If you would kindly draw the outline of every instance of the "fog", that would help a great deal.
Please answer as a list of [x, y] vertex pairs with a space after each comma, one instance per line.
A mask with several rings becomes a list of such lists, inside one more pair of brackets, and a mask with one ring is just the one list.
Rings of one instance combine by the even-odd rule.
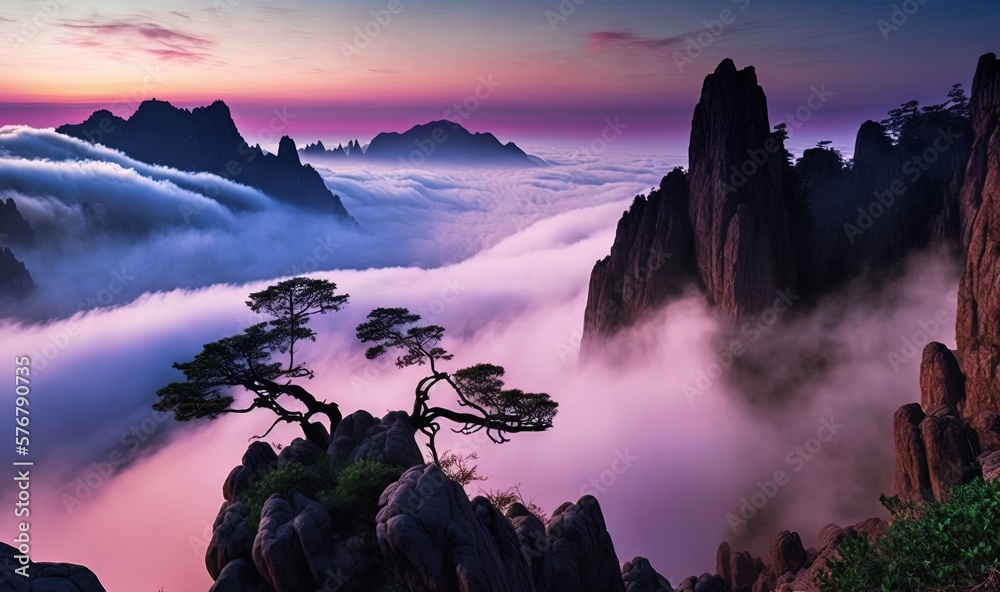
[[[580, 163], [527, 171], [441, 172], [337, 170], [322, 173], [372, 239], [344, 242], [337, 252], [360, 268], [370, 256], [377, 269], [333, 269], [312, 274], [335, 282], [351, 299], [345, 310], [313, 320], [319, 339], [300, 353], [317, 375], [306, 387], [320, 397], [338, 402], [344, 412], [408, 409], [419, 371], [366, 360], [352, 330], [373, 307], [406, 306], [448, 329], [443, 346], [456, 355], [447, 370], [487, 361], [506, 366], [509, 386], [551, 394], [561, 405], [552, 430], [539, 434], [517, 434], [504, 446], [442, 432], [439, 447], [477, 453], [487, 489], [519, 484], [521, 493], [548, 512], [587, 493], [598, 496], [621, 562], [643, 554], [674, 584], [689, 575], [714, 570], [715, 550], [723, 539], [762, 554], [768, 539], [782, 529], [799, 530], [807, 546], [815, 544], [817, 531], [830, 521], [844, 525], [881, 514], [878, 495], [892, 488], [892, 413], [899, 404], [918, 400], [919, 352], [928, 338], [953, 345], [957, 266], [942, 255], [924, 254], [875, 292], [852, 286], [810, 310], [793, 299], [787, 311], [748, 320], [749, 331], [718, 318], [697, 294], [673, 303], [648, 323], [609, 344], [610, 351], [633, 351], [624, 361], [578, 360], [589, 269], [610, 249], [618, 219], [635, 194], [656, 184], [674, 163], [598, 154], [584, 172]], [[157, 388], [180, 376], [169, 364], [190, 359], [202, 345], [258, 321], [243, 304], [247, 294], [268, 284], [268, 280], [148, 294], [41, 325], [0, 324], [3, 356], [33, 354], [32, 437], [36, 465], [32, 512], [35, 559], [84, 563], [93, 568], [110, 591], [208, 589], [204, 552], [221, 498], [222, 481], [241, 456], [251, 436], [264, 432], [273, 419], [264, 413], [181, 426], [150, 409]], [[207, 224], [184, 239], [165, 230], [153, 241], [92, 255], [94, 265], [139, 250], [179, 277], [199, 256], [168, 266], [173, 251], [156, 256], [154, 244], [188, 253], [212, 253], [222, 265], [235, 256], [203, 247], [198, 236], [246, 237]], [[282, 270], [282, 246], [266, 244], [267, 234], [246, 258], [258, 269]], [[274, 431], [266, 441], [285, 444], [298, 434], [289, 427]], [[125, 468], [107, 471], [106, 461], [116, 452], [130, 461]], [[744, 352], [724, 367], [735, 340]], [[248, 215], [219, 210], [219, 222]], [[744, 497], [755, 511], [740, 516]], [[777, 470], [788, 478], [771, 488]], [[108, 168], [108, 176], [131, 174]]]

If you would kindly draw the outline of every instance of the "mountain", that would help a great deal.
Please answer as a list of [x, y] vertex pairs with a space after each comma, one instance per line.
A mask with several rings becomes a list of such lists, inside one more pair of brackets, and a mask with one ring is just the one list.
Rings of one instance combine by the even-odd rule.
[[[987, 158], [982, 152], [987, 141], [976, 134], [977, 150], [973, 151], [973, 126], [967, 118], [949, 110], [920, 113], [907, 120], [894, 143], [880, 123], [866, 121], [858, 132], [853, 164], [846, 164], [838, 152], [822, 146], [805, 151], [794, 167], [784, 145], [784, 132], [770, 128], [766, 99], [752, 66], [740, 70], [727, 58], [706, 78], [692, 120], [689, 150], [689, 172], [671, 172], [650, 196], [638, 196], [621, 218], [609, 256], [595, 263], [591, 276], [584, 326], [583, 353], [606, 337], [648, 315], [690, 285], [701, 290], [718, 309], [734, 319], [760, 313], [780, 300], [816, 299], [862, 273], [893, 268], [909, 254], [937, 241], [962, 251], [973, 240], [970, 228], [980, 194], [963, 179], [985, 179]], [[814, 87], [813, 91], [821, 101], [823, 89]]]
[[186, 171], [212, 173], [235, 182], [257, 188], [277, 200], [302, 208], [330, 214], [339, 219], [353, 222], [338, 196], [331, 193], [318, 173], [310, 166], [301, 164], [293, 141], [287, 135], [281, 139], [277, 154], [267, 154], [258, 146], [249, 146], [237, 129], [227, 105], [220, 101], [190, 111], [174, 107], [170, 103], [153, 99], [143, 102], [128, 120], [116, 116], [106, 110], [97, 111], [81, 124], [60, 126], [56, 132], [119, 150], [136, 160]]
[[362, 158], [367, 162], [389, 163], [413, 167], [436, 165], [479, 165], [521, 167], [544, 166], [544, 161], [527, 154], [512, 142], [503, 144], [491, 133], [471, 133], [459, 124], [445, 120], [415, 126], [403, 133], [391, 132], [379, 133], [363, 151], [357, 139], [349, 143], [346, 149], [341, 146], [334, 150], [326, 150], [321, 142], [307, 146], [302, 150], [303, 154], [319, 159]]
[[0, 246], [0, 301], [8, 300], [19, 300], [25, 298], [35, 290], [36, 286], [24, 264], [16, 258], [9, 247]]
[[18, 210], [14, 199], [9, 197], [6, 201], [0, 200], [0, 243], [25, 246], [34, 246], [36, 239], [36, 235], [30, 224]]

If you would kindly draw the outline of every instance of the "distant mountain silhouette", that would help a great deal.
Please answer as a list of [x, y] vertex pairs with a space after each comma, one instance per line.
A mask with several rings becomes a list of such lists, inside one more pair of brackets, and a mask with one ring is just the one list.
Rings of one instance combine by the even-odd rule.
[[362, 158], [366, 161], [419, 167], [426, 165], [456, 164], [465, 165], [484, 165], [518, 167], [545, 166], [545, 161], [527, 154], [512, 142], [503, 145], [492, 133], [472, 133], [457, 123], [445, 120], [415, 126], [403, 133], [387, 132], [378, 134], [364, 150], [356, 139], [350, 142], [346, 148], [341, 145], [330, 151], [320, 142], [306, 146], [301, 152], [310, 157], [321, 159]]
[[294, 142], [286, 136], [281, 139], [277, 155], [267, 154], [258, 146], [249, 146], [237, 129], [227, 105], [220, 101], [190, 111], [174, 107], [170, 103], [153, 99], [143, 102], [132, 116], [125, 120], [105, 110], [97, 111], [81, 124], [60, 126], [56, 132], [119, 150], [136, 160], [192, 172], [208, 172], [260, 190], [278, 200], [296, 206], [331, 214], [342, 219], [353, 221], [337, 196], [331, 193], [318, 173], [310, 166], [301, 164]]

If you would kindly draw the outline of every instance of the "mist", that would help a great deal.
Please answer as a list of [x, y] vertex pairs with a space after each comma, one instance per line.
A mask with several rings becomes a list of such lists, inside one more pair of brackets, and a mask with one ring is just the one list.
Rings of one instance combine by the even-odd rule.
[[[359, 269], [330, 258], [335, 269], [306, 272], [333, 281], [351, 300], [343, 311], [313, 319], [319, 338], [299, 354], [317, 377], [304, 386], [319, 397], [337, 402], [345, 414], [363, 408], [376, 415], [409, 407], [420, 368], [397, 370], [389, 361], [366, 361], [353, 329], [376, 306], [405, 306], [447, 329], [443, 346], [456, 356], [447, 371], [486, 361], [506, 367], [508, 386], [550, 394], [561, 405], [552, 430], [541, 434], [517, 434], [503, 446], [442, 431], [437, 448], [476, 454], [486, 490], [518, 485], [523, 495], [550, 513], [563, 502], [594, 494], [601, 504], [621, 562], [643, 554], [672, 582], [713, 569], [717, 545], [724, 539], [759, 554], [779, 530], [798, 530], [808, 548], [826, 522], [846, 525], [882, 513], [877, 495], [892, 492], [892, 412], [901, 404], [918, 400], [919, 354], [928, 339], [953, 345], [958, 265], [943, 254], [918, 255], [876, 292], [853, 285], [811, 307], [792, 299], [786, 312], [733, 322], [719, 318], [697, 294], [672, 303], [647, 323], [611, 341], [606, 358], [578, 359], [587, 285], [593, 262], [607, 254], [618, 219], [636, 193], [656, 184], [671, 163], [598, 157], [583, 170], [573, 163], [533, 171], [320, 171], [370, 237], [345, 240], [336, 252]], [[181, 288], [186, 267], [211, 252], [198, 289], [136, 288], [138, 295], [42, 324], [22, 324], [10, 319], [0, 326], [0, 354], [33, 356], [32, 437], [35, 466], [31, 516], [34, 560], [86, 563], [111, 591], [208, 589], [204, 553], [222, 497], [222, 482], [253, 436], [264, 432], [273, 420], [265, 413], [186, 424], [151, 410], [157, 388], [181, 377], [170, 363], [189, 360], [203, 345], [259, 321], [243, 304], [248, 293], [296, 272], [285, 268], [294, 254], [265, 233], [241, 253], [217, 252], [221, 244], [233, 247], [277, 218], [279, 205], [247, 197], [261, 212], [218, 209], [218, 217], [184, 238], [160, 227], [150, 237], [79, 256], [76, 265], [110, 266], [114, 256], [146, 257]], [[261, 281], [211, 280], [216, 267], [251, 265]], [[74, 291], [68, 263], [54, 270], [49, 288], [63, 295]], [[265, 439], [284, 444], [300, 434], [286, 425]], [[316, 222], [288, 214], [298, 236]], [[726, 362], [735, 340], [746, 352]], [[434, 392], [435, 404], [447, 404], [446, 392]], [[133, 174], [124, 168], [106, 170], [107, 176]], [[189, 243], [186, 259], [171, 251]], [[69, 203], [58, 194], [46, 203]], [[7, 155], [4, 166], [23, 164]]]

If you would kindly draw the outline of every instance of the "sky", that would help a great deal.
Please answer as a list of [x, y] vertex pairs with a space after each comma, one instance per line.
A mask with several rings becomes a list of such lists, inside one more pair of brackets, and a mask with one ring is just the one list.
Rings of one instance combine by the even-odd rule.
[[754, 65], [769, 98], [772, 123], [804, 104], [816, 86], [829, 93], [830, 100], [791, 131], [793, 148], [832, 138], [837, 146], [850, 147], [859, 124], [908, 99], [939, 103], [953, 83], [969, 84], [978, 56], [992, 50], [1000, 4], [986, 0], [911, 0], [899, 4], [853, 0], [817, 3], [753, 0], [665, 1], [557, 0], [468, 3], [451, 0], [292, 0], [278, 4], [264, 0], [164, 0], [152, 5], [129, 0], [5, 0], [0, 16], [0, 123], [45, 127], [80, 121], [98, 107], [128, 116], [142, 100], [156, 97], [189, 108], [221, 99], [229, 103], [243, 134], [268, 142], [276, 111], [287, 115], [280, 129], [300, 142], [368, 140], [380, 131], [401, 131], [433, 119], [450, 118], [475, 131], [487, 131], [532, 147], [583, 145], [603, 132], [610, 119], [628, 126], [612, 148], [684, 151], [692, 112], [703, 79], [723, 58], [732, 57], [739, 67]]

